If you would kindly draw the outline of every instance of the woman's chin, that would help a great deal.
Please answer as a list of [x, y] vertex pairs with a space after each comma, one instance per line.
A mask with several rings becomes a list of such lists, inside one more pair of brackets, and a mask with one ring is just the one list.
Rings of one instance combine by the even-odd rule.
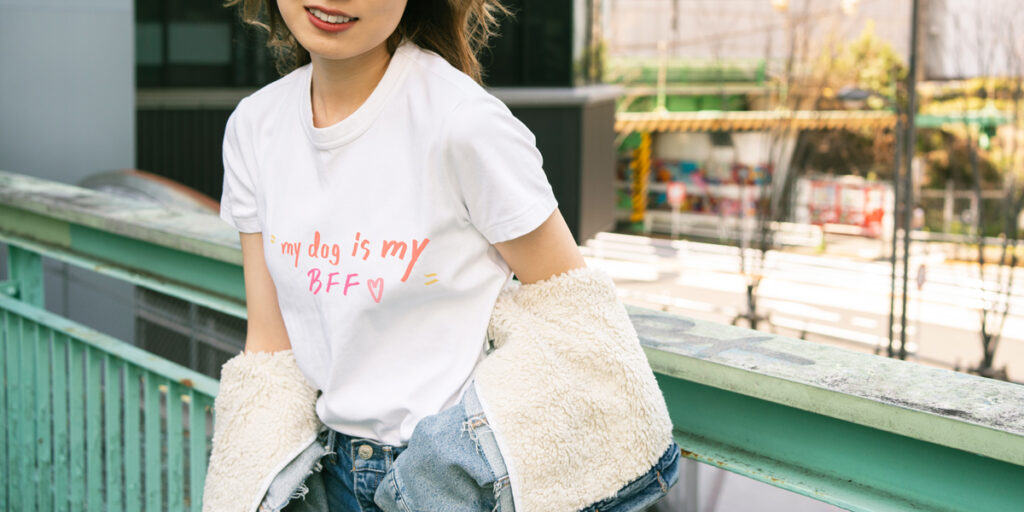
[[308, 46], [300, 40], [300, 44], [309, 52], [312, 60], [333, 61], [343, 61], [365, 56], [374, 51], [382, 49], [386, 52], [386, 47], [384, 42], [375, 44], [372, 42], [348, 42], [332, 41], [329, 43], [313, 40]]

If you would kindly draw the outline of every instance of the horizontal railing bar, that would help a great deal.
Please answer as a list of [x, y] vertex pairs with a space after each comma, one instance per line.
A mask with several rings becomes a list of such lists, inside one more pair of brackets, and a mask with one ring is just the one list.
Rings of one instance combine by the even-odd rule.
[[214, 215], [207, 215], [169, 209], [154, 203], [122, 197], [63, 183], [0, 170], [0, 204], [45, 216], [148, 242], [153, 244], [235, 264], [241, 264], [237, 232], [223, 229], [226, 224]]
[[22, 237], [0, 232], [0, 242], [20, 247], [46, 257], [105, 275], [212, 309], [239, 318], [246, 318], [247, 314], [245, 303], [219, 296], [149, 274], [143, 273], [61, 248], [56, 248]]
[[855, 423], [1024, 466], [1024, 386], [788, 338], [765, 332], [756, 331], [627, 306], [651, 365], [656, 372]]
[[659, 384], [666, 397], [675, 430], [674, 434], [684, 456], [849, 510], [870, 512], [918, 510], [941, 511], [986, 510], [1016, 510], [1024, 500], [1024, 467], [968, 452], [946, 447], [823, 415], [657, 373]]
[[150, 353], [144, 350], [100, 332], [64, 318], [51, 312], [27, 305], [15, 299], [0, 295], [0, 308], [68, 335], [90, 346], [172, 380], [210, 396], [216, 396], [219, 389], [219, 381]]

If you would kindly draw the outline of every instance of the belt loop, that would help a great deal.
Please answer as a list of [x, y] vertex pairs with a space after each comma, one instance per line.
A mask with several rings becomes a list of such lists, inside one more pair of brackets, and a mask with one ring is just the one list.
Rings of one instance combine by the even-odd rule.
[[337, 463], [337, 452], [335, 448], [335, 441], [336, 433], [333, 429], [329, 428], [328, 429], [327, 448], [331, 458], [332, 463]]

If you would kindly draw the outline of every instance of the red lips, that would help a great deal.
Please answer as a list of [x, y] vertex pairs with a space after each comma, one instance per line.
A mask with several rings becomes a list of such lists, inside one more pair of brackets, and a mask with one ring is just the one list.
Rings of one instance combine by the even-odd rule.
[[[325, 9], [317, 6], [312, 6], [306, 8], [308, 18], [313, 25], [319, 29], [328, 32], [335, 33], [344, 31], [351, 27], [358, 19], [351, 16], [343, 12]], [[343, 16], [350, 19], [352, 20], [344, 23], [332, 23], [324, 21], [316, 17], [311, 11], [314, 8], [326, 14], [336, 16]]]

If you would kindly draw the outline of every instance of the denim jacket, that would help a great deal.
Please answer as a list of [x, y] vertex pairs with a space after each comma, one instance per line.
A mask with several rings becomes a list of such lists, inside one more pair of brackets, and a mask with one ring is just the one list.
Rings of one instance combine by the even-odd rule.
[[[583, 266], [532, 284], [511, 283], [498, 295], [487, 330], [494, 347], [474, 372], [476, 391], [506, 463], [516, 511], [578, 511], [615, 497], [616, 493], [650, 471], [673, 445], [668, 409], [610, 276], [600, 270]], [[220, 391], [215, 401], [215, 423], [213, 445], [204, 492], [203, 511], [250, 512], [328, 512], [319, 459], [329, 452], [325, 427], [317, 418], [314, 407], [317, 393], [298, 371], [292, 350], [270, 353], [241, 353], [223, 366]]]

